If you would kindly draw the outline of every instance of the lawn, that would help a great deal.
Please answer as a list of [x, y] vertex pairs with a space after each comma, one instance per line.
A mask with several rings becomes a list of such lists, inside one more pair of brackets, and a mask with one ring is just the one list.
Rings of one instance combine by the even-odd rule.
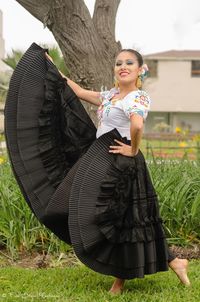
[[172, 271], [154, 274], [156, 275], [147, 276], [143, 279], [136, 279], [127, 281], [123, 294], [119, 296], [111, 296], [108, 292], [113, 280], [111, 276], [104, 276], [96, 273], [87, 268], [83, 265], [76, 265], [72, 267], [60, 268], [38, 269], [27, 269], [12, 267], [0, 268], [0, 301], [9, 302], [28, 301], [39, 302], [43, 301], [52, 302], [109, 302], [107, 301], [139, 302], [196, 302], [200, 301], [199, 293], [200, 283], [199, 273], [200, 269], [200, 261], [194, 260], [190, 262], [190, 272], [189, 274], [192, 284], [190, 288], [183, 287], [179, 282], [176, 276]]

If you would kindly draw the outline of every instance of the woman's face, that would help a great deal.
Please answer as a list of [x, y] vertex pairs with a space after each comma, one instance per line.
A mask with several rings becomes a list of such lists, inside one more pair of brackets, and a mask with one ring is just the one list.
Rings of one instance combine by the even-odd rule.
[[120, 83], [122, 84], [126, 84], [135, 83], [137, 79], [139, 72], [140, 74], [141, 68], [139, 66], [137, 58], [134, 53], [124, 51], [119, 54], [116, 59], [114, 71], [116, 80]]

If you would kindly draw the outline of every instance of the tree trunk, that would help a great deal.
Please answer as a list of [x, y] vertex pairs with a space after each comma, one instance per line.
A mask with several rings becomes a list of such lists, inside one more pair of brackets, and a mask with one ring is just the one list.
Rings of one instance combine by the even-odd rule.
[[121, 48], [120, 42], [115, 42], [115, 20], [120, 0], [96, 0], [93, 17], [91, 17], [88, 9], [83, 0], [15, 0], [19, 3], [46, 26], [51, 30], [63, 54], [67, 67], [70, 72], [70, 77], [82, 86], [89, 89], [99, 90], [103, 87], [111, 88], [113, 84], [113, 73], [114, 59], [117, 53]]

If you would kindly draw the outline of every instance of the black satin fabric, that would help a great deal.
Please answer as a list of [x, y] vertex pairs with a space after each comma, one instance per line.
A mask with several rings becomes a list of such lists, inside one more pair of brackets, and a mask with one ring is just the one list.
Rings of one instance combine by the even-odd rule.
[[[18, 104], [19, 90], [24, 77], [31, 64], [35, 59], [39, 55], [44, 51], [41, 47], [34, 43], [33, 43], [29, 49], [25, 53], [17, 65], [12, 76], [9, 84], [9, 88], [6, 101], [4, 113], [5, 119], [5, 136], [8, 154], [10, 160], [14, 175], [17, 181], [21, 191], [25, 199], [34, 213], [34, 209], [31, 202], [28, 194], [27, 189], [30, 185], [29, 179], [23, 178], [26, 172], [23, 160], [21, 159], [20, 152], [18, 144], [17, 131], [17, 120]], [[31, 198], [36, 200], [33, 193]]]
[[34, 43], [27, 51], [18, 65], [11, 79], [5, 112], [6, 128], [6, 139], [10, 158], [15, 176], [28, 204], [38, 219], [62, 240], [72, 245], [78, 258], [84, 263], [97, 272], [127, 279], [139, 277], [168, 269], [168, 250], [161, 219], [159, 213], [157, 197], [141, 150], [135, 157], [129, 157], [108, 153], [109, 146], [114, 144], [114, 138], [130, 144], [126, 138], [122, 138], [116, 128], [96, 139], [96, 128], [76, 95], [62, 78], [54, 65], [45, 58], [45, 50]]
[[6, 139], [10, 160], [12, 164], [14, 174], [26, 201], [38, 219], [61, 239], [68, 243], [71, 241], [69, 236], [68, 223], [68, 200], [62, 199], [62, 213], [58, 210], [59, 205], [53, 197], [57, 189], [71, 168], [89, 147], [95, 139], [96, 129], [80, 101], [60, 75], [56, 67], [46, 59], [45, 54], [46, 50], [33, 43], [23, 56], [16, 68], [11, 78], [8, 95], [6, 102], [5, 117], [5, 125]]
[[109, 146], [113, 144], [114, 138], [126, 142], [115, 129], [98, 138], [91, 146], [83, 157], [74, 177], [70, 195], [69, 214], [69, 229], [73, 247], [77, 256], [81, 261], [94, 270], [101, 273], [115, 276], [119, 278], [128, 279], [139, 277], [144, 277], [145, 274], [152, 274], [156, 272], [168, 270], [168, 252], [166, 240], [162, 225], [162, 221], [159, 215], [157, 198], [153, 186], [146, 169], [146, 165], [141, 151], [134, 157], [127, 157], [109, 153]]
[[[159, 215], [157, 196], [151, 181], [144, 157], [140, 150], [137, 155], [132, 158], [121, 155], [116, 155], [106, 175], [102, 181], [100, 187], [100, 191], [96, 207], [96, 221], [101, 231], [110, 242], [116, 243], [145, 241], [149, 241], [165, 237], [162, 227], [162, 220]], [[120, 140], [127, 144], [131, 143], [125, 139]]]
[[[114, 243], [145, 241], [151, 241], [159, 238], [163, 238], [163, 234], [161, 226], [162, 221], [159, 216], [157, 204], [157, 197], [151, 185], [151, 188], [147, 188], [151, 183], [149, 178], [149, 174], [142, 156], [141, 151], [137, 156], [134, 161], [122, 156], [118, 156], [102, 182], [100, 188], [100, 192], [98, 199], [96, 213], [96, 220], [99, 227], [108, 240]], [[140, 156], [140, 161], [138, 161]]]
[[75, 163], [87, 150], [92, 143], [96, 138], [96, 128], [88, 115], [80, 101], [67, 84], [66, 80], [62, 78], [54, 65], [52, 63], [48, 68], [45, 78], [44, 86], [45, 90], [45, 98], [42, 109], [39, 115], [39, 135], [38, 146], [43, 164], [48, 174], [49, 179], [53, 186], [57, 187], [61, 182]]

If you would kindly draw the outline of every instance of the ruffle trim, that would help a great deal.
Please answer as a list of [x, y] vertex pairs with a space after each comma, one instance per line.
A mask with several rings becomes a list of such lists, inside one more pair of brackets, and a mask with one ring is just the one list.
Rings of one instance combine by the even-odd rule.
[[61, 113], [61, 102], [59, 94], [64, 88], [64, 81], [60, 75], [54, 69], [50, 67], [47, 72], [44, 84], [45, 88], [44, 103], [38, 119], [39, 125], [39, 140], [38, 145], [42, 162], [44, 167], [46, 170], [51, 183], [56, 187], [57, 187], [62, 180], [66, 175], [70, 168], [66, 160], [65, 151], [65, 142], [62, 137], [61, 122], [60, 117]]
[[44, 94], [45, 92], [43, 106], [38, 118], [39, 128], [39, 140], [38, 145], [41, 158], [44, 167], [47, 172], [49, 180], [54, 187], [58, 186], [78, 159], [85, 153], [95, 139], [96, 137], [96, 129], [80, 101], [67, 84], [65, 79], [62, 78], [54, 65], [50, 65], [46, 74], [44, 83], [45, 87]]
[[165, 236], [162, 224], [162, 219], [160, 218], [158, 213], [157, 196], [146, 192], [146, 196], [140, 196], [139, 189], [135, 192], [136, 185], [138, 181], [138, 163], [140, 164], [146, 165], [142, 158], [142, 153], [140, 152], [133, 158], [120, 155], [114, 155], [112, 164], [108, 170], [107, 173], [100, 186], [100, 191], [96, 205], [96, 222], [102, 234], [112, 243], [136, 242], [141, 241], [145, 242], [159, 239], [160, 238], [165, 238]]

